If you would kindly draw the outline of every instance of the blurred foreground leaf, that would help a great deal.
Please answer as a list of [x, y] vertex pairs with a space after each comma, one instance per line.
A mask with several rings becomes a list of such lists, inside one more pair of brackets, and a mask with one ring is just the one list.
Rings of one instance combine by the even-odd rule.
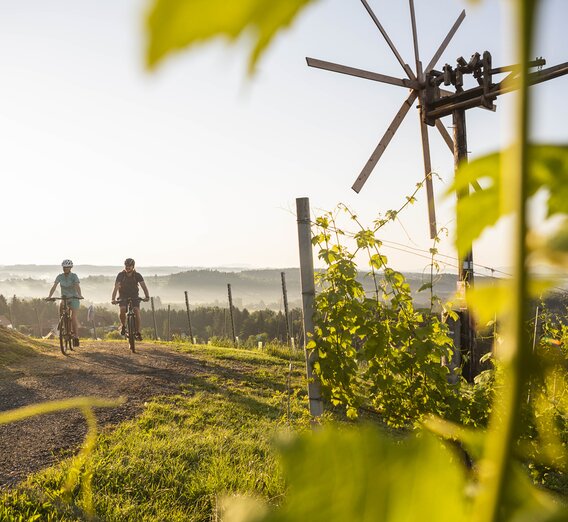
[[[470, 193], [468, 197], [460, 199], [457, 205], [457, 221], [456, 244], [459, 251], [466, 251], [475, 240], [479, 238], [485, 229], [495, 225], [500, 218], [511, 213], [507, 197], [508, 189], [507, 173], [502, 171], [503, 153], [493, 153], [461, 166], [447, 194], [462, 191], [474, 182], [478, 182], [485, 189]], [[532, 145], [529, 151], [529, 197], [534, 195], [543, 188], [547, 194], [546, 205], [548, 217], [561, 214], [568, 214], [568, 145]]]
[[[239, 497], [225, 499], [223, 518], [224, 522], [291, 522], [309, 520], [313, 522], [339, 522], [352, 521], [363, 522], [468, 521], [472, 515], [472, 502], [478, 491], [476, 468], [466, 469], [465, 455], [459, 447], [465, 447], [475, 459], [480, 458], [486, 433], [465, 429], [460, 426], [431, 417], [427, 422], [428, 429], [453, 442], [445, 443], [431, 433], [423, 431], [401, 440], [370, 426], [350, 429], [327, 428], [295, 440], [284, 449], [284, 465], [290, 486], [285, 500], [280, 508], [271, 512], [262, 500]], [[566, 506], [551, 495], [533, 486], [523, 467], [515, 461], [509, 471], [504, 501], [500, 510], [500, 521], [516, 521], [547, 522], [567, 520]]]
[[[455, 455], [439, 439], [428, 433], [398, 441], [376, 429], [367, 427], [354, 430], [325, 430], [300, 438], [285, 449], [284, 456], [286, 473], [291, 482], [284, 506], [279, 510], [262, 517], [241, 518], [233, 517], [230, 506], [224, 519], [230, 521], [242, 520], [271, 522], [304, 520], [332, 522], [356, 521], [360, 522], [434, 520], [439, 522], [464, 520], [467, 510], [465, 473]], [[242, 503], [234, 508], [242, 514]]]
[[147, 21], [148, 41], [146, 55], [146, 64], [152, 69], [167, 55], [203, 41], [222, 36], [234, 40], [246, 33], [250, 34], [254, 47], [249, 58], [249, 68], [253, 69], [258, 59], [278, 31], [291, 23], [302, 8], [316, 0], [224, 0], [154, 0]]

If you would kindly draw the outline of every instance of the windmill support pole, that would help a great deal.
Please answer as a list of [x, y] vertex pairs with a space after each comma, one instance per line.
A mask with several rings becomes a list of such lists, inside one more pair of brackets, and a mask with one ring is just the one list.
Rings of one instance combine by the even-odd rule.
[[318, 358], [317, 350], [305, 348], [314, 331], [313, 319], [315, 292], [313, 257], [311, 237], [311, 227], [309, 198], [296, 198], [300, 264], [302, 300], [304, 331], [304, 349], [306, 360], [306, 366], [308, 386], [309, 410], [312, 417], [320, 417], [323, 413], [323, 402], [321, 392], [321, 385], [318, 378], [313, 372], [313, 367]]
[[186, 307], [187, 316], [188, 324], [188, 329], [190, 341], [190, 345], [194, 343], [193, 339], [192, 323], [191, 325], [190, 310], [188, 296], [188, 292], [184, 291]]
[[233, 344], [236, 344], [236, 339], [234, 322], [233, 309], [233, 303], [232, 298], [231, 285], [229, 284], [227, 285], [228, 289], [228, 296], [229, 306], [231, 325]]
[[286, 328], [286, 332], [287, 344], [290, 345], [291, 341], [291, 337], [289, 313], [288, 301], [287, 296], [287, 290], [286, 285], [285, 272], [281, 272], [282, 289], [283, 295], [283, 301], [285, 318]]
[[[475, 328], [472, 315], [468, 309], [466, 303], [460, 313], [460, 350], [466, 357], [466, 362], [463, 369], [463, 375], [468, 381], [472, 382], [479, 364], [476, 360], [475, 339]], [[454, 139], [454, 163], [456, 172], [460, 164], [468, 161], [465, 109], [453, 111]], [[473, 286], [474, 282], [473, 253], [472, 245], [468, 245], [465, 251], [458, 251], [458, 259], [459, 265], [458, 282], [460, 289], [465, 296], [469, 287]], [[467, 188], [457, 194], [458, 200], [467, 197], [469, 193], [469, 189]]]

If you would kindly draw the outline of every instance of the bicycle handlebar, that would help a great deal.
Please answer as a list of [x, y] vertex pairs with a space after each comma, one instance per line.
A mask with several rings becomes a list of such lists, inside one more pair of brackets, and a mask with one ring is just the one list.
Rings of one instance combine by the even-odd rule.
[[62, 300], [62, 301], [74, 299], [81, 300], [85, 298], [83, 297], [63, 296], [61, 297], [48, 297], [44, 299], [47, 301], [49, 301]]
[[111, 304], [126, 304], [130, 301], [138, 300], [146, 302], [147, 302], [151, 299], [148, 297], [127, 297], [129, 298], [117, 299], [111, 301]]

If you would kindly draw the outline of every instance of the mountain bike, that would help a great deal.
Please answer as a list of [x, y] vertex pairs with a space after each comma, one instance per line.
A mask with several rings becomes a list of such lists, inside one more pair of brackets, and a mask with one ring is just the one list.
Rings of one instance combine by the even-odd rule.
[[126, 337], [128, 340], [129, 346], [132, 353], [135, 353], [135, 347], [136, 339], [135, 337], [137, 329], [136, 328], [136, 319], [135, 315], [133, 302], [137, 302], [139, 304], [140, 301], [145, 301], [146, 299], [141, 298], [137, 297], [133, 298], [129, 296], [128, 298], [116, 300], [114, 303], [120, 306], [124, 306], [126, 303], [127, 308], [125, 325], [126, 329]]
[[73, 351], [73, 346], [74, 340], [72, 330], [72, 321], [70, 308], [67, 302], [72, 299], [84, 299], [81, 297], [71, 297], [63, 296], [61, 297], [53, 297], [46, 299], [49, 301], [62, 300], [62, 305], [60, 311], [60, 317], [58, 325], [60, 346], [61, 351], [63, 355], [67, 355], [70, 350]]

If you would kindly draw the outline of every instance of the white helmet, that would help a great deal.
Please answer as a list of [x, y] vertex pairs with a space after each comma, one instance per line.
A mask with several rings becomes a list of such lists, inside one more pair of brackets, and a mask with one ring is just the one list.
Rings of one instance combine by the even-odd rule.
[[73, 267], [73, 263], [72, 260], [68, 259], [64, 259], [61, 264], [63, 268], [68, 267], [70, 268]]

